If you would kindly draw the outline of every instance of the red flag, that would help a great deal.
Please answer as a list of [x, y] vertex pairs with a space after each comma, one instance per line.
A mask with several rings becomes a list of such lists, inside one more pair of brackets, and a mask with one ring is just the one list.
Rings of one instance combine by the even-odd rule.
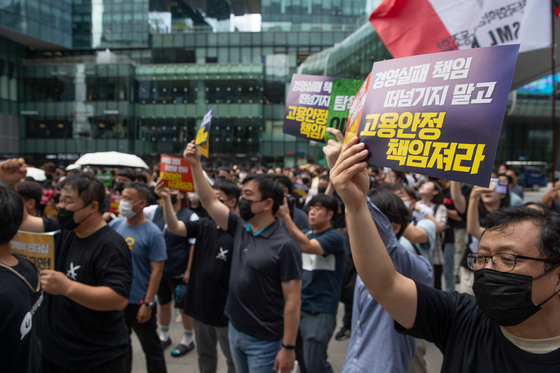
[[428, 0], [384, 0], [370, 15], [369, 20], [391, 54], [395, 58], [421, 54], [434, 53], [444, 50], [458, 50], [449, 32]]

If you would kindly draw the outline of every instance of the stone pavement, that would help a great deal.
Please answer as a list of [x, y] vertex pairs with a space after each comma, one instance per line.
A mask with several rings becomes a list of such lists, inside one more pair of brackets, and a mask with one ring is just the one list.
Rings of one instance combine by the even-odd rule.
[[[173, 343], [165, 351], [165, 356], [167, 367], [169, 373], [191, 373], [198, 372], [198, 366], [196, 349], [184, 356], [179, 358], [175, 358], [170, 355], [172, 348], [182, 339], [182, 323], [172, 321], [170, 328], [170, 332]], [[328, 353], [330, 362], [333, 368], [333, 372], [337, 373], [342, 371], [343, 366], [349, 343], [349, 339], [345, 341], [335, 341], [334, 336], [329, 345]], [[436, 373], [440, 371], [442, 362], [442, 355], [438, 349], [432, 344], [428, 342], [426, 357], [428, 373]], [[136, 337], [133, 332], [132, 342], [133, 346], [133, 367], [132, 372], [137, 373], [146, 372], [145, 365], [145, 358], [140, 345]], [[218, 367], [218, 373], [226, 373], [227, 369], [224, 357], [218, 345], [219, 356]], [[335, 334], [342, 324], [342, 316], [345, 308], [340, 304], [338, 315], [338, 324], [335, 330]], [[173, 320], [176, 319], [174, 314]]]

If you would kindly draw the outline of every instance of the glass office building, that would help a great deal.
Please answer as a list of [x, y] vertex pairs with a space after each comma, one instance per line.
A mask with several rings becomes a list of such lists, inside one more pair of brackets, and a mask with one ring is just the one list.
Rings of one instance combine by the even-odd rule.
[[[156, 162], [160, 153], [177, 154], [192, 138], [205, 113], [216, 104], [210, 137], [211, 166], [239, 164], [247, 167], [254, 164], [291, 166], [302, 163], [323, 161], [322, 145], [282, 134], [286, 94], [293, 72], [362, 79], [371, 71], [372, 62], [392, 58], [366, 18], [380, 0], [58, 0], [0, 0], [0, 156], [21, 156], [38, 165], [50, 159], [65, 165], [87, 152], [114, 150], [138, 154], [150, 163]], [[550, 134], [546, 107], [551, 105], [550, 96], [539, 95], [529, 89], [512, 96], [497, 159], [508, 160], [523, 156], [541, 160], [550, 160]]]
[[0, 3], [0, 122], [6, 130], [0, 135], [1, 153], [5, 156], [20, 154], [36, 164], [53, 159], [63, 164], [76, 159], [82, 153], [113, 150], [138, 154], [153, 163], [161, 153], [179, 153], [193, 136], [206, 111], [216, 105], [211, 134], [211, 165], [234, 164], [292, 165], [321, 160], [323, 156], [320, 145], [282, 134], [285, 95], [292, 75], [309, 56], [343, 41], [364, 22], [371, 1], [363, 0], [246, 0], [229, 2], [224, 0], [80, 0], [50, 1], [14, 0]]

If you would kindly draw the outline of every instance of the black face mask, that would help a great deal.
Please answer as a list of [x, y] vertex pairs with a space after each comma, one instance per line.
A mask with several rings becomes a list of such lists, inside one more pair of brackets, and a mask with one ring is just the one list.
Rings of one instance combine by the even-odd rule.
[[57, 214], [57, 219], [61, 228], [64, 229], [69, 230], [73, 230], [77, 228], [80, 224], [88, 218], [82, 220], [82, 222], [78, 223], [77, 224], [74, 220], [74, 216], [75, 212], [80, 210], [84, 208], [85, 206], [75, 211], [71, 211], [63, 208], [59, 208]]
[[310, 179], [305, 177], [303, 178], [302, 179], [303, 184], [308, 184], [310, 180], [308, 180]]
[[486, 316], [501, 326], [510, 326], [517, 325], [526, 320], [540, 310], [541, 306], [557, 294], [558, 292], [536, 306], [532, 300], [532, 282], [537, 279], [549, 274], [554, 268], [540, 276], [533, 278], [530, 276], [513, 273], [506, 273], [484, 268], [474, 272], [474, 280], [473, 289], [478, 305]]
[[224, 176], [219, 176], [219, 180], [222, 181], [226, 180], [226, 177]]
[[248, 221], [254, 217], [255, 215], [251, 210], [252, 203], [255, 202], [261, 202], [259, 201], [252, 201], [245, 198], [241, 198], [238, 203], [240, 215], [243, 220]]
[[177, 201], [177, 195], [175, 194], [170, 194], [171, 202], [173, 206]]

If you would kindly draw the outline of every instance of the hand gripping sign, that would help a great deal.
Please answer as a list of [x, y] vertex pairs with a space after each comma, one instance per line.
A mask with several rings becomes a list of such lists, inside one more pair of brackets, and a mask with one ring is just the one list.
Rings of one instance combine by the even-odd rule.
[[519, 45], [507, 45], [414, 56], [375, 63], [370, 77], [357, 135], [369, 151], [368, 163], [486, 187], [491, 174], [518, 52]]
[[186, 160], [182, 158], [165, 155], [162, 154], [160, 158], [160, 178], [166, 187], [183, 191], [193, 192], [193, 182], [190, 164]]

